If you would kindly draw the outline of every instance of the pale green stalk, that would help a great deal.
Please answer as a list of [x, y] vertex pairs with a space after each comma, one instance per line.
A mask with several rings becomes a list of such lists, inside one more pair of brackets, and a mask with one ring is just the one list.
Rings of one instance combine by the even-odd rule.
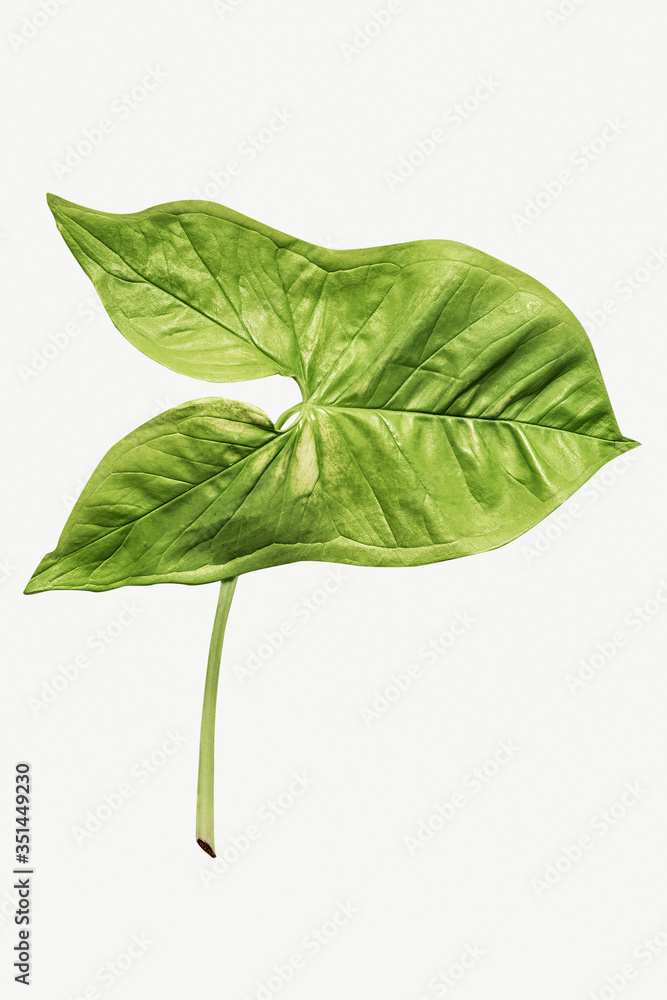
[[217, 692], [222, 649], [226, 624], [234, 591], [238, 577], [221, 581], [220, 590], [209, 650], [201, 724], [196, 819], [196, 839], [200, 847], [211, 856], [215, 858], [214, 829], [214, 772], [215, 726]]

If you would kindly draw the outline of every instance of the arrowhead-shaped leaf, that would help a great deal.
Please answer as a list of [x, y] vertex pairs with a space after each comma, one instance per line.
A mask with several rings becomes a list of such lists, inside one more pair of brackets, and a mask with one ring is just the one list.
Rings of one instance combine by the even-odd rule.
[[531, 277], [472, 248], [445, 241], [425, 241], [365, 250], [334, 251], [301, 242], [214, 204], [183, 201], [124, 216], [91, 211], [51, 197], [50, 202], [62, 234], [95, 285], [116, 326], [140, 350], [176, 371], [213, 381], [245, 379], [280, 373], [296, 378], [305, 398], [296, 423], [281, 431], [257, 408], [217, 398], [199, 400], [170, 410], [130, 434], [105, 456], [71, 514], [56, 550], [42, 561], [27, 589], [107, 589], [126, 584], [210, 582], [262, 567], [303, 559], [404, 567], [485, 551], [514, 539], [555, 509], [606, 462], [637, 445], [618, 429], [590, 342], [577, 320], [559, 299]]

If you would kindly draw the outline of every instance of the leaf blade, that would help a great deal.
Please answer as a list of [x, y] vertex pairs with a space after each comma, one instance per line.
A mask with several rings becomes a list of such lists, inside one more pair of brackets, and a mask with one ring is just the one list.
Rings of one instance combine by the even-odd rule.
[[[363, 565], [410, 566], [482, 552], [510, 542], [552, 512], [606, 462], [638, 445], [620, 433], [588, 336], [569, 309], [537, 280], [470, 247], [447, 241], [428, 241], [360, 250], [332, 251], [299, 241], [220, 206], [197, 202], [170, 203], [129, 217], [97, 213], [57, 200], [56, 210], [69, 213], [61, 228], [81, 242], [86, 265], [134, 288], [125, 270], [141, 242], [190, 248], [175, 272], [154, 254], [149, 273], [194, 302], [194, 312], [219, 325], [209, 350], [199, 328], [192, 334], [198, 377], [259, 377], [276, 369], [297, 378], [306, 398], [298, 421], [282, 432], [257, 408], [218, 399], [196, 400], [149, 421], [105, 455], [76, 505], [56, 550], [41, 561], [27, 592], [48, 589], [109, 589], [126, 584], [208, 582], [299, 559], [338, 561]], [[158, 314], [146, 352], [178, 369], [184, 360]], [[196, 296], [210, 299], [205, 314]]]
[[[104, 590], [127, 584], [212, 582], [257, 569], [305, 559], [373, 566], [410, 566], [484, 552], [513, 540], [556, 508], [606, 462], [635, 446], [627, 440], [613, 442], [560, 430], [500, 421], [419, 414], [315, 407], [287, 431], [275, 432], [265, 424], [222, 462], [220, 441], [198, 436], [199, 449], [192, 453], [192, 432], [181, 430], [169, 454], [183, 460], [182, 479], [165, 477], [161, 459], [166, 427], [173, 440], [173, 427], [196, 412], [200, 419], [220, 419], [230, 401], [205, 399], [168, 411], [127, 437], [104, 458], [75, 507], [57, 549], [37, 569], [27, 592], [54, 589]], [[139, 431], [142, 443], [150, 433], [154, 479], [145, 471], [149, 455], [136, 449]], [[186, 500], [181, 485], [198, 481]], [[136, 527], [149, 514], [150, 530]]]
[[[272, 456], [271, 449], [284, 444], [268, 417], [256, 407], [214, 397], [180, 405], [145, 423], [116, 444], [103, 458], [75, 504], [55, 550], [44, 557], [27, 585], [26, 594], [54, 589], [108, 590], [129, 583], [164, 582], [157, 570], [161, 559], [168, 558], [168, 566], [178, 566], [180, 551], [190, 551], [189, 577], [182, 582], [199, 582], [201, 575], [197, 551], [209, 538], [205, 512], [221, 491], [239, 489], [238, 478], [245, 477], [241, 485], [241, 498], [246, 484], [259, 477]], [[222, 579], [219, 573], [211, 579]]]
[[277, 312], [261, 283], [266, 282], [275, 297], [280, 290], [275, 261], [276, 246], [263, 235], [202, 211], [200, 202], [181, 203], [193, 207], [193, 211], [168, 212], [160, 206], [129, 215], [96, 212], [49, 194], [48, 202], [64, 240], [95, 286], [116, 328], [138, 349], [160, 363], [180, 373], [214, 382], [246, 380], [276, 374], [299, 376], [300, 368], [291, 328], [291, 318], [284, 304]]

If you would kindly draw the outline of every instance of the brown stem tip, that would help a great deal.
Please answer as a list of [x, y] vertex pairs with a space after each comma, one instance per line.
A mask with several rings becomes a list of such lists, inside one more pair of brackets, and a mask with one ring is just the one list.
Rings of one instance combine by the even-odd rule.
[[198, 838], [197, 841], [198, 844], [205, 853], [214, 858], [216, 857], [215, 852], [209, 844], [203, 840]]

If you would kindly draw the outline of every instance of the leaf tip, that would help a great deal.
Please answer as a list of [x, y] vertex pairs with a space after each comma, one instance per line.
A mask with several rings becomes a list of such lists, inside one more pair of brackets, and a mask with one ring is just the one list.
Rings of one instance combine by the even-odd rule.
[[69, 214], [68, 210], [77, 209], [78, 205], [48, 191], [46, 197], [47, 204], [52, 213], [57, 221], [63, 217]]
[[44, 592], [53, 589], [52, 582], [49, 578], [49, 574], [44, 572], [47, 569], [45, 557], [35, 570], [25, 586], [23, 593], [27, 595]]
[[51, 192], [46, 192], [46, 199], [48, 207], [50, 208], [52, 212], [61, 204], [66, 203], [65, 200]]

